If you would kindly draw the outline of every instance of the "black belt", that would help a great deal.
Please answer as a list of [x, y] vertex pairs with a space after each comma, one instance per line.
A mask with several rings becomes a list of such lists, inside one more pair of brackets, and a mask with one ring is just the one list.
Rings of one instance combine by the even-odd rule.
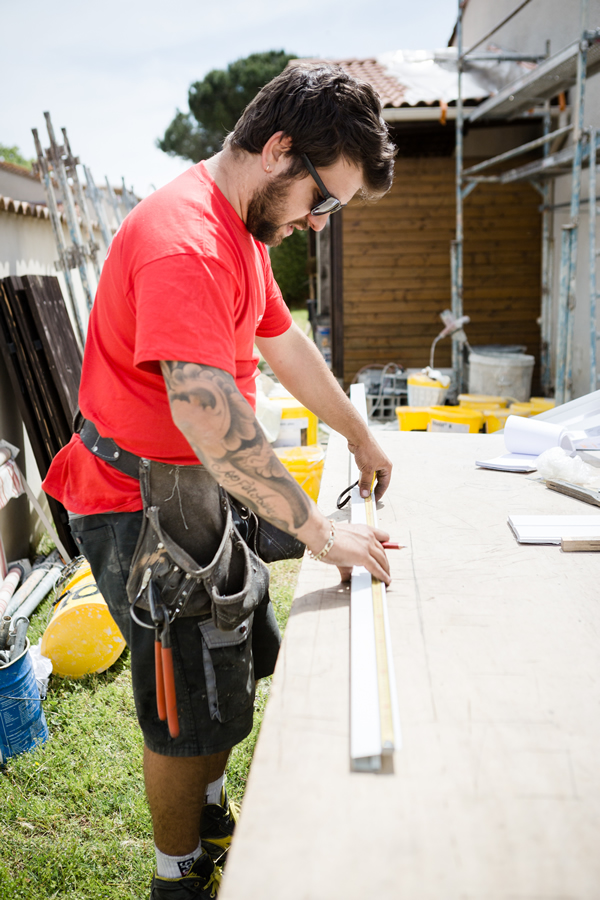
[[101, 437], [93, 422], [83, 419], [84, 424], [78, 433], [85, 447], [94, 455], [124, 474], [139, 480], [139, 469], [140, 457], [119, 447], [113, 439]]

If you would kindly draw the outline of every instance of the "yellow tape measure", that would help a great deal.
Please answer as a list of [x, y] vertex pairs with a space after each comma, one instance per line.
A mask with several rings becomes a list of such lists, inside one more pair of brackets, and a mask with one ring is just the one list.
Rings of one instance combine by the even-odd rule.
[[[380, 715], [381, 739], [383, 750], [391, 750], [394, 746], [394, 732], [391, 701], [390, 684], [387, 648], [385, 633], [382, 583], [372, 575], [372, 589], [376, 658]], [[373, 493], [365, 501], [365, 508], [367, 524], [371, 526], [375, 526], [373, 506], [374, 502]]]

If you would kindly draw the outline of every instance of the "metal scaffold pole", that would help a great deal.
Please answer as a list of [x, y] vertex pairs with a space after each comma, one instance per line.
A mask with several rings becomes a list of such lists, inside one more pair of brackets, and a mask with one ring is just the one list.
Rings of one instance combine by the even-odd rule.
[[62, 157], [62, 148], [56, 142], [54, 131], [49, 113], [45, 111], [44, 116], [46, 120], [47, 128], [50, 141], [50, 159], [57, 177], [63, 198], [64, 207], [73, 248], [86, 300], [88, 311], [91, 311], [94, 297], [89, 282], [86, 253], [84, 244], [81, 234], [71, 191]]
[[105, 245], [107, 251], [112, 240], [112, 234], [103, 205], [99, 190], [96, 185], [89, 167], [83, 166], [87, 184], [86, 187], [95, 212]]
[[82, 220], [88, 233], [87, 255], [91, 259], [97, 282], [100, 277], [100, 267], [98, 259], [98, 255], [99, 247], [94, 238], [93, 228], [88, 209], [83, 193], [77, 170], [77, 165], [80, 159], [73, 156], [67, 134], [66, 127], [61, 129], [63, 136], [65, 155], [64, 163], [67, 175], [72, 181]]
[[573, 141], [575, 150], [573, 158], [570, 215], [570, 222], [562, 227], [561, 256], [557, 332], [557, 366], [555, 396], [557, 405], [568, 402], [572, 395], [572, 365], [574, 320], [576, 301], [576, 273], [583, 151], [586, 136], [584, 130], [584, 108], [588, 42], [586, 38], [587, 0], [581, 0], [581, 38], [577, 60]]
[[73, 261], [71, 257], [71, 251], [67, 248], [51, 176], [47, 161], [42, 148], [37, 129], [32, 130], [38, 161], [38, 168], [44, 183], [48, 204], [48, 208], [59, 256], [57, 267], [63, 273], [67, 289], [69, 303], [74, 319], [81, 349], [85, 344], [85, 331], [75, 293], [71, 272]]
[[597, 157], [596, 144], [598, 131], [594, 128], [590, 128], [589, 194], [589, 292], [590, 314], [590, 392], [597, 391], [597, 361], [596, 357], [598, 337], [597, 333], [596, 310], [597, 291], [596, 286], [596, 177]]
[[106, 175], [105, 179], [107, 191], [115, 216], [118, 227], [122, 222], [123, 218], [117, 198], [107, 176]]
[[[455, 239], [451, 244], [451, 298], [452, 312], [455, 319], [461, 318], [463, 313], [463, 131], [462, 74], [462, 19], [464, 0], [459, 0], [458, 7], [458, 16], [456, 30], [458, 54], [457, 59], [457, 96], [456, 119], [456, 232]], [[457, 341], [452, 341], [452, 365], [455, 384], [459, 395], [463, 389], [463, 348], [461, 343]]]
[[[553, 186], [551, 181], [545, 181], [541, 188], [543, 200], [542, 226], [541, 305], [541, 382], [543, 396], [549, 396], [551, 386], [551, 363], [550, 358], [551, 336], [552, 300], [553, 248], [552, 231], [552, 211], [550, 207], [553, 194]], [[551, 121], [550, 102], [546, 100], [544, 118], [544, 137], [551, 133]], [[545, 142], [542, 154], [547, 157], [550, 151], [549, 143]]]

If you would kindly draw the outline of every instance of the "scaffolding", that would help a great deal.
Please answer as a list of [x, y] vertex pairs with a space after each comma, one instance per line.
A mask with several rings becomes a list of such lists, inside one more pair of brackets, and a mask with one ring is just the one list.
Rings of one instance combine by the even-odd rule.
[[[600, 29], [587, 31], [588, 0], [580, 0], [580, 39], [552, 55], [537, 58], [536, 67], [490, 97], [478, 106], [465, 111], [462, 99], [462, 78], [465, 64], [478, 59], [473, 52], [532, 1], [526, 0], [475, 44], [463, 51], [462, 17], [466, 0], [459, 0], [456, 39], [458, 47], [458, 80], [456, 126], [456, 235], [451, 247], [452, 312], [457, 319], [463, 315], [463, 245], [464, 241], [463, 203], [478, 184], [528, 182], [541, 194], [542, 201], [541, 346], [541, 381], [544, 394], [551, 394], [552, 286], [553, 266], [552, 243], [552, 184], [557, 176], [572, 173], [568, 223], [562, 226], [560, 272], [555, 349], [555, 371], [554, 392], [557, 405], [572, 399], [572, 369], [578, 230], [581, 199], [582, 168], [590, 166], [589, 204], [590, 224], [589, 244], [590, 266], [590, 391], [597, 390], [596, 349], [597, 336], [596, 319], [596, 158], [600, 134], [595, 128], [583, 129], [586, 79], [600, 70]], [[541, 117], [543, 124], [542, 137], [465, 169], [463, 165], [463, 139], [465, 123]], [[572, 114], [570, 124], [553, 130], [550, 100], [572, 90]], [[538, 159], [491, 176], [480, 173], [541, 147], [544, 154]], [[460, 391], [463, 385], [463, 348], [458, 342], [453, 342], [452, 362], [455, 382]], [[569, 135], [572, 142], [562, 149], [551, 151], [551, 143], [564, 141]], [[514, 53], [494, 54], [498, 62], [515, 58]]]
[[[132, 190], [128, 190], [123, 179], [120, 199], [106, 178], [107, 188], [103, 196], [95, 184], [89, 168], [83, 166], [87, 184], [83, 185], [79, 178], [78, 167], [81, 161], [72, 153], [66, 129], [62, 128], [63, 144], [58, 144], [49, 112], [44, 112], [50, 144], [50, 148], [43, 149], [37, 129], [32, 129], [37, 155], [35, 167], [45, 188], [51, 222], [59, 255], [56, 267], [63, 274], [67, 291], [67, 300], [80, 346], [84, 347], [88, 315], [91, 311], [101, 271], [102, 261], [110, 245], [114, 233], [127, 213], [139, 202]], [[73, 270], [78, 270], [84, 303], [80, 302], [73, 277]], [[99, 228], [105, 247], [103, 252], [95, 239], [94, 228]], [[113, 227], [107, 214], [107, 199], [115, 222]], [[63, 217], [67, 227], [69, 242], [62, 227]], [[93, 209], [97, 221], [92, 221], [89, 205]]]

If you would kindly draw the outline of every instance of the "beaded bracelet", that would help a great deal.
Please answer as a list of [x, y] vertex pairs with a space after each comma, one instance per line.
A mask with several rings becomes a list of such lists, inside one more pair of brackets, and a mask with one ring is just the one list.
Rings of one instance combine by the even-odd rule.
[[308, 553], [309, 557], [314, 560], [319, 561], [323, 560], [328, 553], [331, 549], [334, 543], [335, 537], [335, 524], [332, 520], [330, 523], [331, 527], [330, 537], [321, 551], [317, 554], [314, 554], [309, 548]]

